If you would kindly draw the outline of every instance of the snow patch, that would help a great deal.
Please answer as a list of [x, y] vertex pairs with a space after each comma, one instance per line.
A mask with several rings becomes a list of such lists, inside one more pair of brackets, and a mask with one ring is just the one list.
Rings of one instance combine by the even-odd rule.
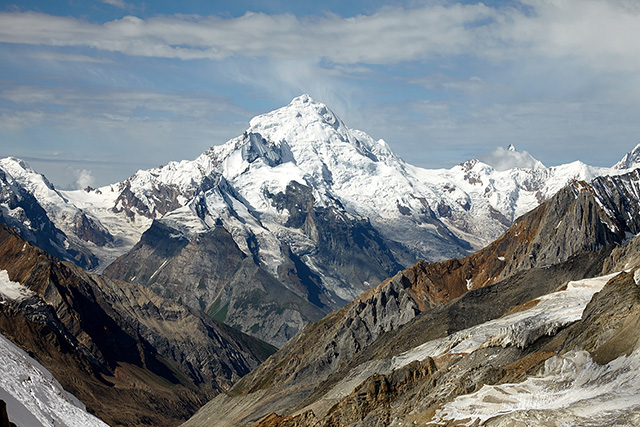
[[639, 286], [640, 286], [640, 269], [638, 269], [634, 272], [634, 276], [633, 277], [636, 285]]
[[19, 283], [11, 281], [8, 274], [8, 271], [4, 270], [0, 270], [0, 295], [7, 299], [18, 301], [22, 301], [26, 299], [35, 294], [30, 290], [26, 287]]

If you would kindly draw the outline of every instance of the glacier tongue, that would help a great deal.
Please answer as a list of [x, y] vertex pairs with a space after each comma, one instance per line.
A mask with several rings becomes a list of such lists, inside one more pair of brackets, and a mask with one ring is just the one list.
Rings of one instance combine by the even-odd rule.
[[448, 425], [455, 421], [457, 425], [471, 425], [479, 419], [481, 426], [491, 419], [490, 426], [517, 425], [518, 422], [528, 425], [535, 420], [537, 425], [566, 425], [601, 426], [605, 425], [628, 426], [636, 426], [640, 421], [640, 403], [637, 398], [640, 393], [640, 349], [627, 356], [622, 356], [602, 366], [594, 362], [587, 351], [578, 351], [562, 356], [554, 356], [545, 362], [544, 372], [517, 384], [486, 385], [475, 393], [459, 397], [452, 402], [445, 404], [443, 408], [437, 412], [433, 422], [438, 425]]
[[[355, 387], [374, 374], [388, 374], [415, 361], [421, 361], [430, 357], [436, 359], [444, 356], [464, 353], [468, 354], [481, 348], [500, 346], [504, 347], [512, 345], [524, 347], [545, 334], [553, 334], [559, 329], [580, 319], [584, 309], [594, 294], [602, 289], [608, 281], [619, 273], [604, 276], [569, 282], [565, 290], [552, 293], [539, 298], [534, 306], [522, 311], [478, 325], [426, 343], [390, 359], [369, 361], [355, 368], [340, 382], [323, 397], [327, 399], [341, 398], [352, 392]], [[468, 415], [459, 419], [468, 418]]]
[[584, 309], [594, 294], [602, 289], [607, 282], [619, 273], [614, 273], [605, 276], [569, 282], [565, 290], [552, 293], [539, 298], [534, 306], [526, 310], [484, 323], [452, 334], [444, 338], [428, 342], [408, 352], [394, 358], [394, 369], [403, 366], [416, 360], [422, 360], [428, 357], [436, 358], [447, 354], [460, 353], [469, 353], [483, 347], [516, 345], [523, 348], [540, 337], [546, 334], [552, 335], [559, 329], [580, 319]]

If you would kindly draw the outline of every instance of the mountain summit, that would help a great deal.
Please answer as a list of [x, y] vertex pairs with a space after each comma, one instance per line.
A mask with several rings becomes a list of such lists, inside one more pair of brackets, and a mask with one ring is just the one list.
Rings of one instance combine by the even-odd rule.
[[612, 167], [615, 169], [622, 170], [636, 168], [640, 166], [640, 144], [638, 144], [633, 150], [625, 155], [617, 164]]

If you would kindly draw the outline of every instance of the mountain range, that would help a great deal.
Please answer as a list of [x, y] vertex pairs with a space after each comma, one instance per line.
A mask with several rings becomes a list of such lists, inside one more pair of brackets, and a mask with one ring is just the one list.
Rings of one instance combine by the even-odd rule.
[[504, 170], [470, 159], [450, 169], [428, 170], [412, 166], [394, 154], [386, 143], [347, 127], [328, 107], [303, 94], [281, 109], [254, 118], [243, 134], [193, 159], [139, 172], [121, 183], [75, 191], [61, 191], [19, 158], [0, 158], [0, 235], [0, 358], [16, 375], [0, 380], [0, 399], [6, 401], [10, 419], [43, 425], [103, 425], [83, 409], [111, 425], [258, 426], [510, 425], [518, 423], [637, 425], [640, 343], [636, 333], [640, 310], [640, 144], [611, 168], [591, 167], [579, 162], [549, 168], [511, 145], [503, 152], [520, 160], [522, 166]]
[[620, 174], [640, 164], [640, 145], [611, 168], [592, 167], [579, 162], [548, 168], [527, 154], [508, 149], [525, 158], [528, 167], [498, 170], [477, 160], [468, 160], [450, 169], [428, 170], [412, 166], [397, 156], [383, 140], [375, 140], [361, 131], [350, 129], [326, 106], [303, 94], [285, 107], [252, 119], [244, 134], [219, 146], [214, 146], [193, 161], [171, 162], [165, 166], [139, 172], [122, 182], [95, 189], [60, 191], [20, 159], [0, 159], [1, 221], [15, 228], [22, 236], [56, 256], [112, 278], [138, 283], [280, 347], [304, 325], [341, 307], [377, 283], [420, 260], [433, 261], [466, 256], [496, 239], [520, 216], [544, 202], [572, 180], [590, 180], [598, 176]]

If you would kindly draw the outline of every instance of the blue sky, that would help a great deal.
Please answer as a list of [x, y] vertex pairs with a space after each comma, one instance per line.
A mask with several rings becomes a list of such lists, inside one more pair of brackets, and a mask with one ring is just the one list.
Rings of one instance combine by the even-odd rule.
[[478, 2], [441, 0], [371, 1], [176, 1], [77, 0], [5, 2], [0, 3], [0, 156], [22, 157], [62, 189], [121, 181], [139, 169], [162, 165], [170, 160], [193, 159], [210, 146], [220, 144], [241, 133], [253, 116], [285, 105], [294, 97], [304, 92], [333, 109], [347, 125], [386, 140], [397, 153], [411, 163], [428, 168], [448, 167], [472, 157], [489, 158], [494, 150], [512, 143], [549, 166], [576, 160], [609, 167], [640, 141], [640, 2], [633, 0], [537, 0]]

